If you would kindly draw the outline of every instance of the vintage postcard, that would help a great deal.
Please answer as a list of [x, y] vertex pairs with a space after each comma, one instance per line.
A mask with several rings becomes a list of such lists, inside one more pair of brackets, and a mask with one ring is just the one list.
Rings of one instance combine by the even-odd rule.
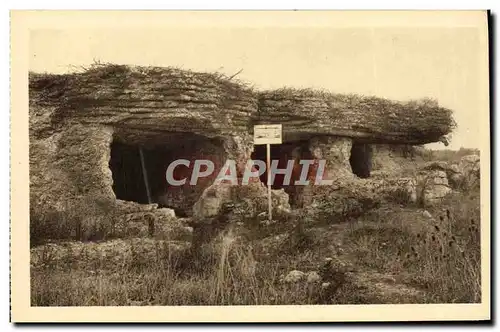
[[11, 260], [12, 322], [282, 322], [490, 320], [490, 124], [488, 11], [11, 11]]

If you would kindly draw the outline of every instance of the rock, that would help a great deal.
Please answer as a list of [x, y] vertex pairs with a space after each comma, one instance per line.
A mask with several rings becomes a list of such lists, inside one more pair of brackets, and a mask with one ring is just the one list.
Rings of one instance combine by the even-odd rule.
[[465, 177], [464, 176], [461, 172], [459, 168], [458, 164], [451, 164], [447, 171], [448, 180], [451, 187], [455, 189], [460, 189], [464, 182]]
[[423, 214], [424, 217], [431, 219], [432, 217], [432, 215], [426, 210], [424, 210], [422, 214]]
[[297, 270], [292, 270], [294, 271], [290, 271], [284, 279], [284, 282], [287, 283], [295, 283], [300, 281], [305, 278], [305, 273], [301, 271]]
[[311, 220], [323, 220], [330, 223], [342, 222], [348, 219], [359, 217], [368, 211], [378, 206], [382, 201], [382, 196], [373, 191], [367, 190], [365, 179], [358, 179], [358, 180], [347, 182], [342, 187], [330, 186], [316, 186], [306, 187], [303, 191], [311, 194], [309, 202], [304, 201], [304, 208], [307, 213], [305, 217]]
[[[220, 183], [211, 186], [207, 188], [200, 199], [195, 205], [193, 209], [193, 247], [195, 251], [199, 249], [202, 244], [212, 241], [217, 235], [226, 230], [238, 228], [240, 233], [244, 233], [252, 227], [261, 224], [270, 225], [287, 216], [291, 211], [288, 201], [288, 195], [282, 190], [272, 190], [273, 208], [273, 219], [270, 223], [267, 219], [268, 201], [266, 188], [260, 183], [256, 183], [242, 186]], [[228, 209], [224, 210], [224, 206], [232, 206]]]
[[331, 283], [329, 282], [324, 282], [326, 283], [322, 283], [321, 287], [325, 289], [329, 287], [330, 287]]
[[319, 274], [322, 280], [327, 281], [339, 279], [343, 279], [345, 273], [353, 270], [352, 265], [347, 263], [343, 261], [337, 257], [333, 258], [335, 259], [329, 258], [325, 259], [324, 263], [319, 270]]
[[392, 275], [386, 275], [381, 277], [381, 281], [388, 283], [396, 283], [396, 278]]
[[[200, 198], [195, 204], [193, 208], [193, 217], [199, 219], [212, 217], [218, 215], [223, 204], [231, 202], [235, 206], [232, 210], [234, 217], [238, 221], [252, 220], [258, 217], [266, 217], [268, 209], [268, 198], [267, 190], [262, 183], [256, 183], [243, 186], [232, 185], [227, 183], [221, 183], [212, 185], [206, 189]], [[289, 197], [287, 193], [283, 190], [272, 190], [271, 195], [273, 211], [273, 219], [283, 217], [287, 215], [292, 211], [288, 201]]]
[[188, 226], [187, 221], [183, 219], [177, 219], [172, 209], [161, 208], [152, 210], [148, 212], [135, 212], [126, 214], [122, 214], [116, 217], [116, 222], [113, 229], [112, 236], [121, 238], [140, 237], [153, 237], [157, 239], [174, 240], [189, 240], [192, 235], [192, 228]]
[[273, 212], [273, 216], [285, 216], [291, 213], [291, 208], [289, 202], [289, 195], [282, 189], [278, 190], [272, 190], [271, 192], [271, 196]]
[[480, 175], [480, 157], [477, 155], [469, 155], [462, 157], [458, 165], [459, 170], [463, 177], [463, 183], [462, 185], [463, 189], [468, 189], [475, 185], [479, 185]]
[[442, 171], [446, 173], [449, 186], [454, 189], [461, 190], [466, 190], [475, 185], [479, 184], [480, 170], [480, 157], [477, 155], [466, 155], [459, 160], [461, 161], [455, 162], [435, 161], [427, 163], [422, 169], [432, 171]]
[[200, 219], [209, 218], [214, 217], [218, 215], [223, 204], [231, 201], [231, 184], [225, 183], [219, 183], [217, 184], [213, 184], [204, 190], [199, 200], [194, 204], [193, 209], [193, 218]]
[[[261, 182], [244, 186], [240, 186], [233, 188], [233, 195], [234, 201], [246, 201], [247, 205], [247, 218], [255, 218], [266, 219], [268, 215], [268, 194], [267, 189]], [[271, 190], [272, 209], [273, 219], [279, 220], [287, 216], [291, 213], [291, 207], [289, 201], [289, 195], [282, 189], [276, 190]], [[248, 211], [252, 211], [249, 215]]]
[[398, 178], [370, 179], [365, 180], [365, 188], [370, 191], [375, 195], [385, 200], [405, 205], [411, 203], [415, 203], [417, 200], [417, 181], [413, 178], [409, 177]]
[[426, 163], [422, 167], [423, 170], [427, 170], [432, 171], [437, 170], [446, 171], [453, 168], [451, 166], [448, 162], [444, 161], [431, 161]]
[[307, 283], [316, 283], [321, 281], [321, 278], [319, 274], [315, 271], [311, 271], [307, 273]]
[[446, 170], [450, 170], [451, 172], [456, 174], [461, 172], [459, 167], [458, 164], [454, 163], [452, 164], [448, 164], [448, 168], [444, 169]]
[[[139, 212], [149, 212], [154, 210], [158, 208], [158, 204], [154, 203], [155, 204], [140, 204], [136, 202], [117, 199], [116, 202], [117, 209], [123, 214]], [[175, 213], [172, 209], [169, 213], [173, 213], [173, 217], [175, 217]]]
[[[310, 140], [307, 146], [307, 151], [303, 151], [301, 159], [313, 159], [313, 163], [309, 169], [309, 174], [307, 178], [309, 185], [303, 186], [295, 186], [292, 199], [296, 206], [307, 206], [314, 205], [318, 195], [321, 196], [326, 192], [331, 192], [331, 189], [335, 190], [339, 188], [347, 188], [355, 178], [350, 166], [349, 159], [352, 142], [350, 139], [335, 137], [317, 137]], [[319, 171], [320, 167], [319, 162], [325, 160], [324, 171], [322, 175]], [[328, 181], [332, 183], [328, 185], [318, 185], [318, 181]], [[300, 171], [295, 175], [300, 179]]]
[[420, 171], [417, 176], [418, 200], [425, 206], [431, 206], [438, 202], [443, 198], [452, 192], [452, 190], [449, 185], [447, 177], [446, 172], [441, 170], [435, 170], [431, 171]]
[[479, 155], [473, 154], [469, 155], [467, 155], [462, 157], [460, 161], [461, 169], [469, 168], [474, 169], [478, 166], [477, 164], [480, 160], [480, 159]]

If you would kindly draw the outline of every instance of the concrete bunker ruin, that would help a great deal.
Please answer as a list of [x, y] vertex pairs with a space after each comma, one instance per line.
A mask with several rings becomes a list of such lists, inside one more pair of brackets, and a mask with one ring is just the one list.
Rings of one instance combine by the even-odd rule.
[[[178, 166], [175, 177], [188, 177], [188, 185], [171, 187], [165, 181], [165, 166], [175, 159], [209, 159], [220, 168], [228, 159], [235, 160], [240, 175], [251, 158], [265, 160], [265, 147], [252, 145], [253, 124], [283, 124], [283, 145], [272, 145], [271, 158], [280, 160], [279, 168], [285, 168], [289, 159], [327, 160], [327, 178], [336, 178], [336, 185], [348, 186], [354, 174], [361, 178], [370, 177], [372, 151], [370, 146], [380, 144], [402, 144], [413, 145], [444, 141], [455, 125], [450, 111], [427, 99], [407, 102], [393, 101], [382, 98], [330, 93], [308, 89], [280, 89], [268, 91], [258, 91], [241, 82], [218, 73], [203, 73], [173, 68], [114, 65], [97, 65], [83, 72], [60, 75], [29, 73], [30, 203], [33, 213], [43, 213], [49, 206], [61, 211], [83, 197], [90, 201], [102, 198], [115, 204], [119, 214], [168, 207], [174, 209], [178, 216], [191, 216], [195, 205], [212, 185], [218, 169], [210, 176], [202, 178], [195, 186], [189, 185], [190, 168]], [[273, 189], [283, 189], [293, 197], [300, 197], [300, 190], [292, 186], [285, 186], [278, 175]], [[264, 190], [248, 191], [255, 195], [265, 195], [266, 174], [262, 174], [261, 180]], [[148, 198], [139, 148], [142, 152], [150, 193]], [[300, 176], [300, 169], [294, 169], [294, 177]], [[314, 168], [309, 176], [315, 177]]]

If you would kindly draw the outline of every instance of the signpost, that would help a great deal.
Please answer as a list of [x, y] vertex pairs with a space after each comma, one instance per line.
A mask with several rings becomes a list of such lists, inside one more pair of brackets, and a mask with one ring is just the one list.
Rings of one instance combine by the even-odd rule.
[[282, 144], [282, 124], [270, 124], [268, 125], [254, 125], [254, 145], [266, 145], [267, 151], [267, 164], [266, 168], [267, 172], [268, 199], [269, 217], [269, 221], [272, 221], [272, 210], [271, 187], [271, 173], [270, 150], [270, 144]]

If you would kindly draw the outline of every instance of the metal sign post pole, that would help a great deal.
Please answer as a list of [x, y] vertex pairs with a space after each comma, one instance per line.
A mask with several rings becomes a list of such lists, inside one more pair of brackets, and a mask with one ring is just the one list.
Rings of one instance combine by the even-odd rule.
[[267, 176], [268, 198], [268, 213], [269, 221], [272, 222], [272, 205], [271, 182], [271, 157], [270, 144], [282, 144], [282, 124], [271, 124], [269, 125], [254, 125], [254, 145], [266, 145], [267, 151]]
[[269, 217], [269, 221], [272, 221], [272, 206], [271, 187], [271, 176], [270, 157], [270, 144], [266, 144], [267, 148], [267, 175], [268, 195], [268, 202], [269, 214], [268, 212]]

